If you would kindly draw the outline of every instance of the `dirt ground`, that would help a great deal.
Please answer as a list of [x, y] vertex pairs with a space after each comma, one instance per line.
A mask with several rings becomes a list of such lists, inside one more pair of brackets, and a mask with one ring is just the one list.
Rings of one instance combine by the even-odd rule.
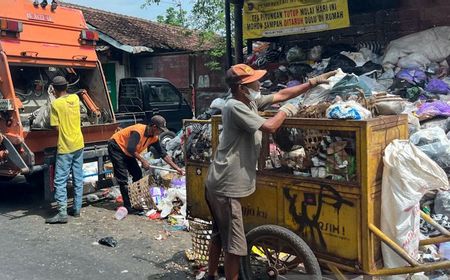
[[[130, 215], [120, 222], [113, 217], [117, 206], [114, 202], [104, 201], [86, 205], [82, 208], [81, 217], [77, 219], [70, 217], [68, 225], [48, 225], [43, 221], [54, 212], [42, 199], [42, 191], [27, 184], [17, 183], [0, 184], [0, 265], [0, 278], [5, 280], [14, 279], [109, 279], [194, 279], [190, 263], [186, 260], [185, 251], [191, 247], [190, 233], [183, 231], [172, 231], [166, 222], [149, 220], [143, 216]], [[100, 238], [112, 236], [119, 244], [114, 248], [97, 244]]]

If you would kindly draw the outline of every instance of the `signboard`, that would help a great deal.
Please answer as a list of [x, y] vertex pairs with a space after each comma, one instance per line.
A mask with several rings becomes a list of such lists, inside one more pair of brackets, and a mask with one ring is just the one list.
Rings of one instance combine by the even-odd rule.
[[350, 26], [348, 6], [347, 0], [247, 0], [244, 2], [243, 27], [244, 39], [251, 39], [267, 37], [273, 37], [315, 32], [343, 28]]

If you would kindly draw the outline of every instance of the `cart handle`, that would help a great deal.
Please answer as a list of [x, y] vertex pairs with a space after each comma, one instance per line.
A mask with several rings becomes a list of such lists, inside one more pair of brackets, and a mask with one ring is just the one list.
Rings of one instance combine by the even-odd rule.
[[442, 226], [432, 219], [429, 215], [422, 211], [421, 212], [421, 216], [426, 222], [430, 224], [434, 227], [440, 231], [440, 233], [448, 237], [450, 237], [450, 232]]
[[382, 232], [379, 228], [372, 224], [369, 224], [369, 229], [397, 254], [410, 264], [411, 266], [416, 267], [420, 265], [417, 261], [410, 256], [406, 251]]

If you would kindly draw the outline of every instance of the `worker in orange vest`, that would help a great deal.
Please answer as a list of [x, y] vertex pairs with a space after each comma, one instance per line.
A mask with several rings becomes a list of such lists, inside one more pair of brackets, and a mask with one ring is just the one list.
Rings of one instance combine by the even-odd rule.
[[128, 191], [128, 175], [131, 174], [134, 183], [142, 178], [142, 171], [138, 163], [139, 160], [145, 170], [150, 170], [150, 163], [140, 154], [150, 146], [152, 146], [166, 163], [167, 163], [181, 175], [184, 175], [184, 171], [177, 165], [161, 146], [158, 137], [160, 133], [167, 131], [166, 125], [166, 121], [160, 114], [152, 117], [148, 125], [142, 124], [138, 124], [122, 129], [114, 134], [108, 143], [108, 152], [113, 165], [114, 175], [117, 178], [124, 204], [130, 214], [136, 210], [132, 209]]

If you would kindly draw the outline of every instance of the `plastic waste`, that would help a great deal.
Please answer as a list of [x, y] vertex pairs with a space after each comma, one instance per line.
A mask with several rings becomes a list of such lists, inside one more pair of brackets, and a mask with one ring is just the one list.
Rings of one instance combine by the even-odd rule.
[[450, 217], [450, 192], [446, 191], [441, 191], [439, 192], [438, 192], [434, 200], [434, 212], [438, 214], [442, 214], [448, 216], [446, 217]]
[[[424, 194], [430, 191], [440, 189], [448, 190], [449, 186], [449, 182], [447, 176], [443, 170], [424, 153], [409, 141], [395, 140], [385, 148], [383, 160], [384, 164], [382, 186], [381, 209], [381, 230], [390, 238], [402, 247], [413, 259], [418, 259], [419, 244], [420, 238], [420, 201]], [[385, 267], [398, 267], [408, 265], [405, 261], [386, 245], [382, 243], [382, 254]], [[406, 279], [399, 276], [395, 279]]]
[[118, 242], [112, 237], [107, 237], [100, 239], [98, 242], [99, 244], [111, 247], [116, 247]]
[[425, 103], [421, 106], [417, 112], [417, 115], [441, 116], [450, 117], [450, 105], [444, 102], [440, 101], [437, 101], [429, 103]]
[[185, 188], [186, 186], [186, 178], [184, 177], [180, 177], [178, 178], [176, 177], [172, 179], [171, 182], [170, 186], [173, 188]]
[[99, 199], [99, 197], [95, 194], [90, 194], [86, 196], [86, 200], [91, 203], [94, 202], [98, 201]]
[[334, 96], [338, 95], [342, 97], [343, 98], [345, 98], [351, 95], [359, 95], [360, 91], [364, 92], [365, 97], [373, 95], [372, 94], [372, 92], [366, 83], [357, 76], [353, 74], [348, 74], [333, 86], [329, 94], [333, 94]]
[[354, 101], [347, 101], [345, 102], [339, 102], [331, 106], [327, 109], [326, 114], [327, 118], [332, 119], [346, 119], [363, 120], [368, 119], [372, 117], [371, 112], [363, 107], [358, 103]]
[[446, 243], [441, 243], [439, 246], [439, 253], [440, 255], [448, 260], [450, 260], [450, 242], [444, 242]]
[[122, 220], [123, 219], [128, 215], [128, 209], [122, 206], [118, 208], [115, 214], [115, 218], [118, 220]]
[[418, 147], [422, 151], [433, 160], [450, 175], [450, 142], [447, 137], [443, 129], [439, 127], [433, 127], [431, 128], [423, 129], [410, 136], [410, 141]]
[[431, 80], [430, 80], [425, 89], [427, 91], [431, 93], [442, 94], [448, 94], [450, 89], [448, 84], [443, 81], [439, 79], [433, 79]]
[[161, 201], [166, 194], [166, 192], [164, 188], [163, 187], [155, 186], [151, 186], [150, 189], [150, 194], [153, 200], [156, 205], [159, 205]]

